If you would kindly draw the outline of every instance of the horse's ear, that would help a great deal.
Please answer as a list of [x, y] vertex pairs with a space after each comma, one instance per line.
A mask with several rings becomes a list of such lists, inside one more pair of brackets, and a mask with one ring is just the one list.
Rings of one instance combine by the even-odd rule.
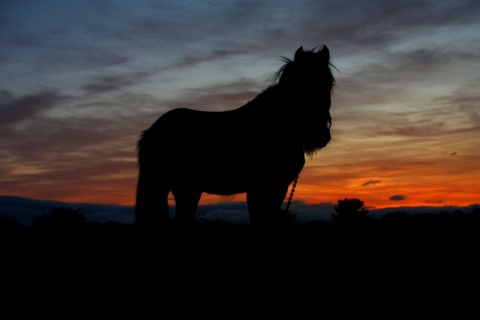
[[329, 50], [327, 46], [325, 45], [324, 44], [322, 48], [319, 52], [318, 50], [318, 53], [321, 57], [321, 59], [326, 61], [328, 62], [330, 58]]
[[294, 60], [297, 60], [301, 58], [301, 57], [304, 53], [303, 46], [299, 47], [296, 51], [294, 56]]

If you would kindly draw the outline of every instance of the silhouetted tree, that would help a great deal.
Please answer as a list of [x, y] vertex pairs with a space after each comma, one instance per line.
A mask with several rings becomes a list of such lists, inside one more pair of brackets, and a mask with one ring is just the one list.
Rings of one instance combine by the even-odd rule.
[[332, 223], [341, 224], [359, 224], [367, 222], [371, 220], [371, 216], [368, 215], [369, 211], [364, 208], [364, 202], [358, 199], [354, 198], [346, 198], [342, 200], [338, 200], [338, 205], [334, 208], [337, 214], [332, 214]]

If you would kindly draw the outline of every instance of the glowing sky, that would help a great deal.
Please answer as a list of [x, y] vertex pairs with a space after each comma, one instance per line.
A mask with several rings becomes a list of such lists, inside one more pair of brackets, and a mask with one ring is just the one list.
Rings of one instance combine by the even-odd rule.
[[[332, 142], [312, 159], [308, 159], [296, 188], [295, 199], [311, 203], [335, 202], [342, 198], [357, 197], [371, 207], [437, 205], [467, 205], [480, 202], [480, 1], [339, 1], [335, 0], [293, 1], [190, 1], [2, 0], [0, 4], [0, 194], [43, 199], [79, 202], [134, 204], [137, 172], [135, 146], [138, 135], [166, 111], [179, 106], [205, 110], [227, 110], [241, 106], [271, 84], [273, 75], [282, 64], [278, 56], [292, 57], [299, 45], [309, 49], [326, 43], [329, 47], [337, 80], [331, 113], [333, 117]], [[227, 200], [206, 194], [201, 203]]]

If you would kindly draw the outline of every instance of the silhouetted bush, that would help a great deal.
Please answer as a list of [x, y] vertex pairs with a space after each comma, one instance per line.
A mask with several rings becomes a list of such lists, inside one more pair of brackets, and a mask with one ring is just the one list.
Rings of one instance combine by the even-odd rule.
[[86, 225], [86, 220], [85, 216], [80, 212], [80, 209], [75, 209], [64, 206], [60, 206], [58, 207], [52, 208], [50, 214], [47, 214], [35, 217], [32, 221], [32, 226], [35, 228], [74, 228]]
[[455, 210], [453, 214], [453, 215], [457, 220], [459, 223], [472, 226], [473, 225], [480, 225], [480, 207], [473, 207], [471, 212], [470, 213], [466, 213], [460, 210]]
[[23, 226], [19, 220], [14, 217], [4, 216], [0, 216], [0, 233], [4, 234], [5, 233], [11, 233], [23, 229]]
[[448, 213], [444, 212], [445, 213], [418, 213], [413, 216], [413, 221], [417, 226], [430, 229], [435, 228], [444, 228], [452, 225], [454, 221], [454, 217]]
[[404, 211], [394, 211], [386, 214], [382, 217], [382, 219], [385, 223], [392, 224], [404, 224], [408, 223], [412, 221], [412, 215], [411, 215]]

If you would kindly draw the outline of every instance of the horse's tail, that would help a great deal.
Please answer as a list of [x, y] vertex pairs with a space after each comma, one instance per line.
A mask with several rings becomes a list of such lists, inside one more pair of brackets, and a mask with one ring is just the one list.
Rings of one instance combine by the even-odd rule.
[[168, 195], [170, 191], [167, 184], [162, 178], [162, 164], [160, 161], [159, 152], [155, 145], [155, 140], [152, 136], [152, 133], [147, 130], [142, 133], [137, 143], [138, 168], [139, 170], [137, 185], [134, 223], [138, 225], [151, 226], [161, 224], [170, 219], [169, 218]]

